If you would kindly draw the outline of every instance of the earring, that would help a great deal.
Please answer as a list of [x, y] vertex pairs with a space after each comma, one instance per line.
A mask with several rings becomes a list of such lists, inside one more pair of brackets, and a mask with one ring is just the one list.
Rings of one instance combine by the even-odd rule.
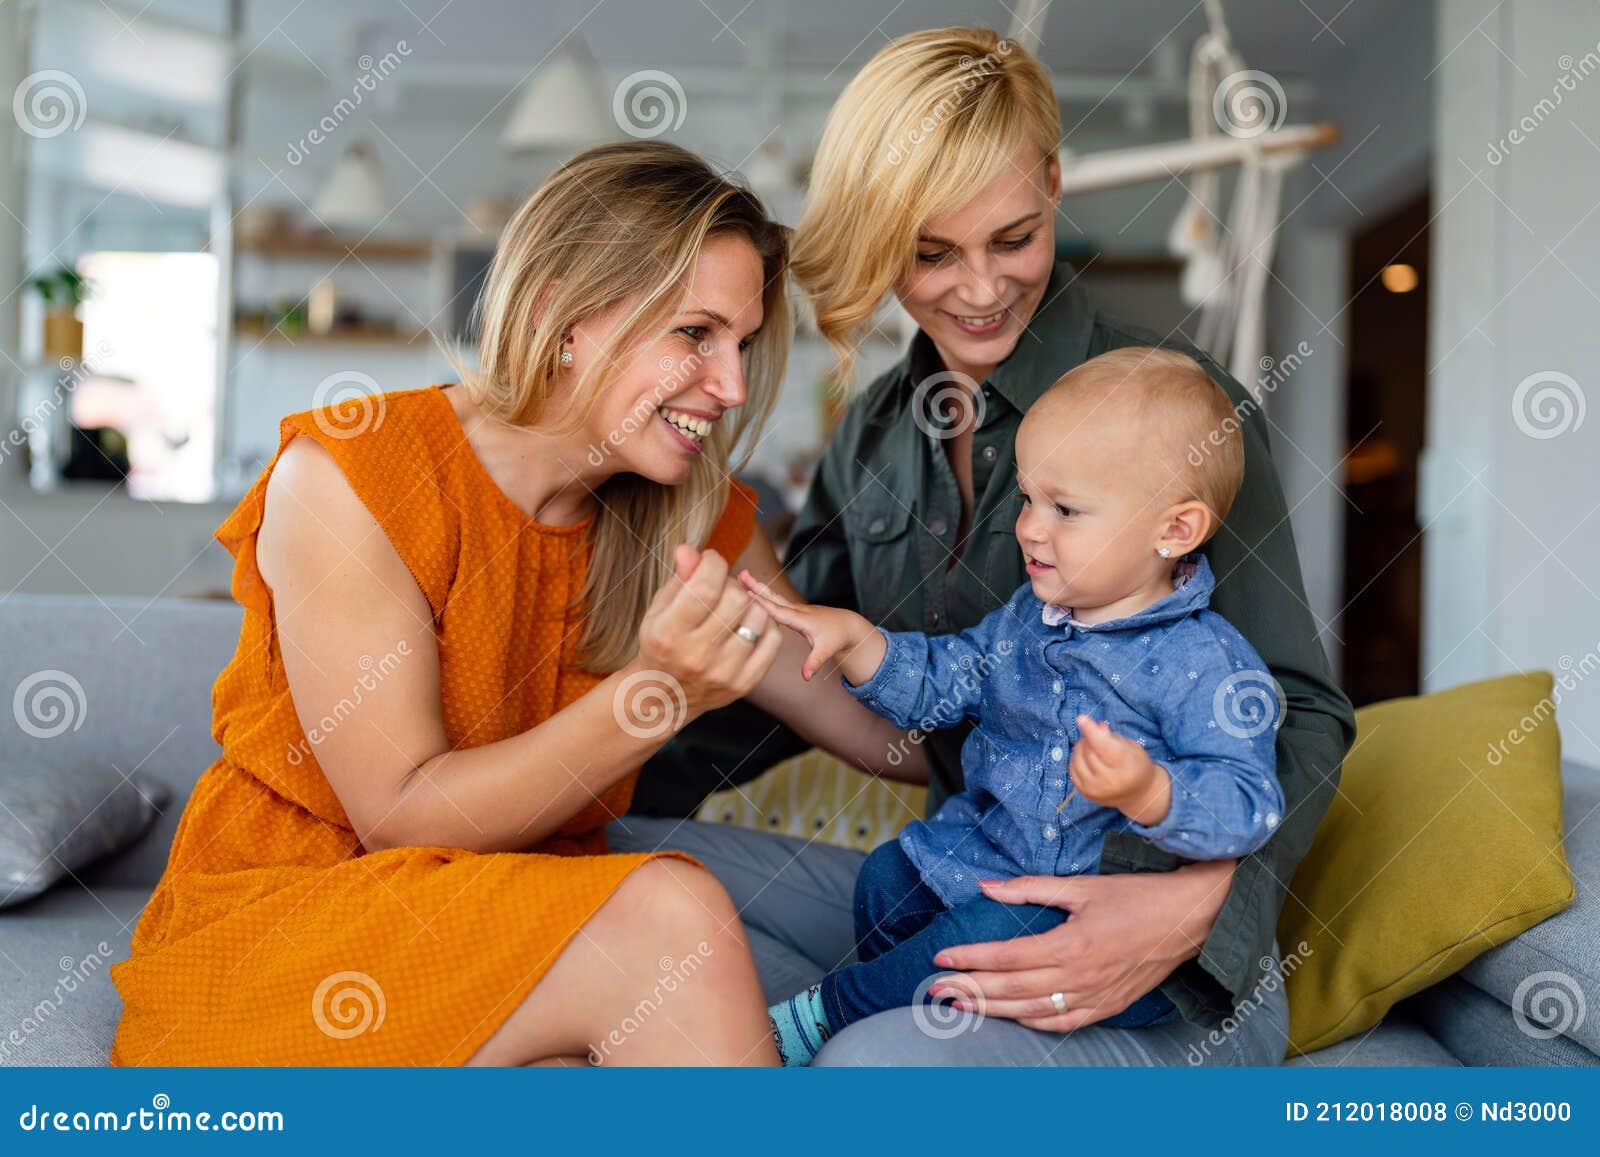
[[573, 352], [565, 350], [560, 355], [560, 364], [563, 366], [572, 366], [574, 359]]
[[1163, 546], [1156, 551], [1161, 558], [1166, 559], [1170, 558], [1171, 554], [1170, 548]]

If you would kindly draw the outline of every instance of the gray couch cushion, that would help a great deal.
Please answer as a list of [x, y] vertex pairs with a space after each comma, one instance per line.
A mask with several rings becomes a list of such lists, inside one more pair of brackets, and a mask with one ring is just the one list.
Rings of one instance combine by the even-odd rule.
[[1600, 1053], [1600, 814], [1600, 770], [1568, 763], [1563, 765], [1565, 842], [1567, 856], [1576, 884], [1576, 900], [1566, 909], [1505, 944], [1484, 953], [1463, 969], [1460, 975], [1507, 1007], [1517, 1005], [1532, 1022], [1552, 1026], [1593, 1053]]
[[1405, 1014], [1414, 1018], [1464, 1064], [1475, 1066], [1600, 1066], [1600, 1058], [1573, 1040], [1560, 1034], [1545, 1036], [1534, 1025], [1532, 1030], [1518, 1022], [1507, 1005], [1456, 975], [1416, 994], [1400, 1006]]
[[97, 888], [92, 892], [70, 881], [38, 899], [0, 912], [0, 1066], [105, 1066], [122, 1004], [108, 973], [111, 963], [127, 958], [132, 931], [148, 895], [145, 888]]
[[[171, 795], [166, 785], [104, 766], [57, 767], [0, 763], [0, 909], [33, 898], [66, 877], [73, 877], [99, 859], [127, 848], [143, 834]], [[26, 706], [17, 715], [28, 718]]]
[[1392, 1012], [1389, 1017], [1371, 1030], [1311, 1053], [1286, 1059], [1284, 1063], [1287, 1067], [1421, 1067], [1456, 1066], [1459, 1062], [1451, 1053], [1423, 1028], [1403, 1015]]
[[0, 712], [0, 765], [99, 766], [138, 772], [171, 788], [174, 798], [149, 834], [128, 852], [103, 866], [87, 883], [154, 884], [161, 874], [180, 812], [196, 779], [218, 756], [211, 734], [211, 692], [215, 679], [237, 645], [242, 611], [232, 602], [84, 598], [12, 595], [0, 601], [0, 701], [9, 704], [19, 685], [41, 670], [58, 670], [70, 674], [83, 688], [81, 724], [45, 738], [24, 731], [9, 712]]

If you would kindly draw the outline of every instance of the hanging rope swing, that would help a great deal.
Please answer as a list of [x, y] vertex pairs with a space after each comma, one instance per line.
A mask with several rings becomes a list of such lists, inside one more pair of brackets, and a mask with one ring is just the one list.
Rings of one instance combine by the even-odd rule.
[[[1179, 289], [1184, 302], [1200, 312], [1191, 336], [1248, 387], [1254, 388], [1265, 343], [1265, 296], [1280, 218], [1283, 174], [1313, 150], [1336, 143], [1339, 131], [1332, 123], [1284, 126], [1287, 109], [1283, 89], [1270, 74], [1249, 69], [1231, 42], [1220, 0], [1205, 0], [1208, 29], [1191, 50], [1188, 86], [1189, 137], [1182, 141], [1075, 156], [1062, 149], [1062, 194], [1079, 194], [1165, 179], [1186, 178], [1188, 195], [1166, 238], [1169, 250], [1185, 261]], [[1037, 54], [1051, 0], [1031, 0], [1018, 6], [1008, 35]], [[1231, 198], [1223, 206], [1222, 168], [1239, 167]]]

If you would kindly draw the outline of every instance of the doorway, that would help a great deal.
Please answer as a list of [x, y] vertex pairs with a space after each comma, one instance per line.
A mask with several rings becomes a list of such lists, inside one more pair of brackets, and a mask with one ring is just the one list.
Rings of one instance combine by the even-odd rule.
[[1352, 235], [1350, 243], [1349, 327], [1344, 486], [1351, 505], [1346, 512], [1344, 538], [1342, 683], [1355, 705], [1419, 693], [1423, 548], [1418, 513], [1418, 473], [1425, 432], [1428, 322], [1430, 196], [1426, 192]]

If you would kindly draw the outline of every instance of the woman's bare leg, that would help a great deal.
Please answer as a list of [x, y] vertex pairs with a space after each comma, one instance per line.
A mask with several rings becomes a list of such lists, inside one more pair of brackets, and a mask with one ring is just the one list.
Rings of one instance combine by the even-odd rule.
[[777, 1065], [763, 994], [735, 908], [720, 884], [707, 872], [681, 860], [653, 860], [634, 871], [564, 949], [551, 968], [469, 1063], [476, 1065], [520, 1065], [584, 1056], [592, 1063], [624, 1065]]

